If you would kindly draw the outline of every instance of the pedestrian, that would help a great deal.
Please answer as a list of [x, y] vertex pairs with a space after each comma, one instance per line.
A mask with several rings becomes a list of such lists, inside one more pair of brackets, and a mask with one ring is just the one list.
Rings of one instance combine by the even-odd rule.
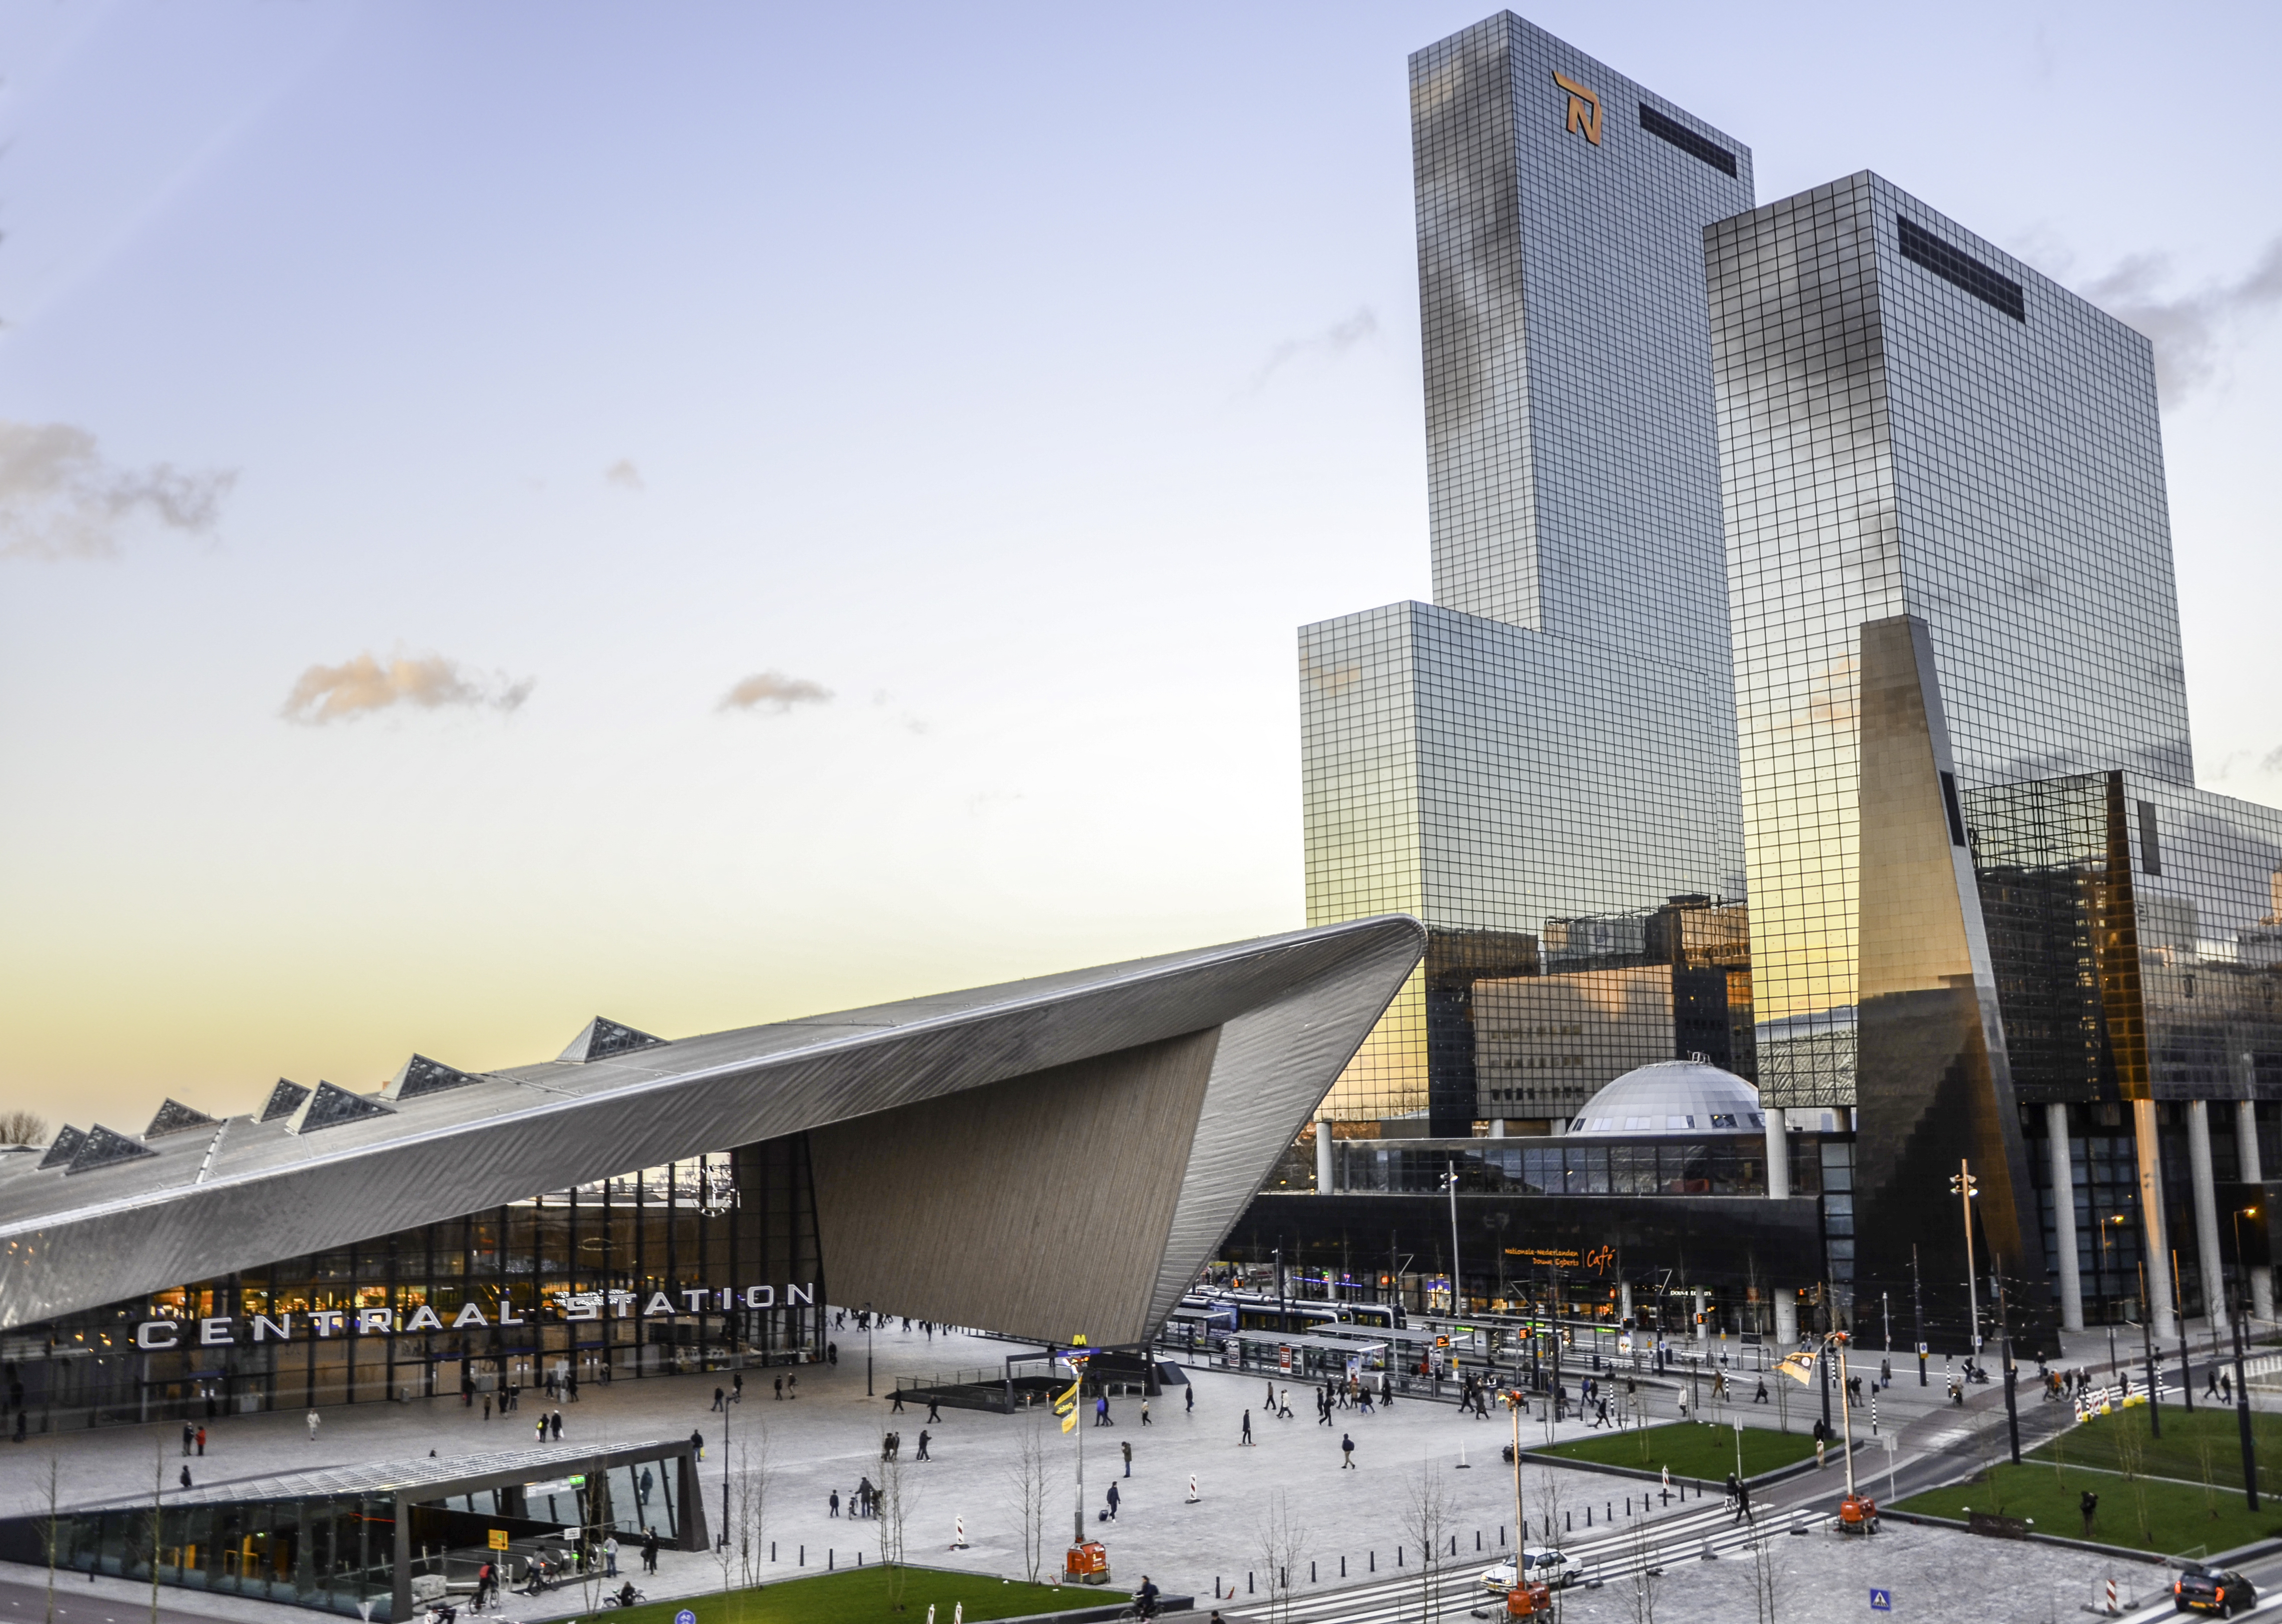
[[704, 1459], [704, 1441], [701, 1431], [693, 1430], [690, 1440], [695, 1457], [700, 1460]]
[[537, 1420], [535, 1426], [535, 1440], [542, 1444], [547, 1441], [547, 1420], [545, 1412], [541, 1412]]
[[2087, 1488], [2080, 1496], [2079, 1507], [2083, 1526], [2084, 1535], [2087, 1540], [2092, 1536], [2100, 1496]]
[[1814, 1449], [1818, 1471], [1824, 1469], [1826, 1465], [1825, 1457], [1827, 1445], [1825, 1439], [1819, 1436], [1814, 1440]]
[[1758, 1382], [1757, 1390], [1753, 1403], [1757, 1404], [1765, 1404], [1772, 1402], [1766, 1379], [1762, 1376]]
[[495, 1565], [487, 1559], [479, 1567], [477, 1583], [471, 1604], [473, 1610], [481, 1612], [496, 1585], [497, 1575]]
[[838, 1354], [836, 1342], [828, 1341], [827, 1348], [827, 1361], [828, 1365], [836, 1367], [838, 1361]]
[[[732, 1395], [732, 1402], [741, 1403], [742, 1379], [741, 1371], [733, 1372]], [[575, 1383], [574, 1382], [572, 1396], [576, 1398]]]
[[642, 1548], [642, 1555], [645, 1571], [653, 1574], [656, 1572], [660, 1542], [654, 1526], [646, 1529]]
[[790, 1400], [796, 1400], [797, 1373], [787, 1375], [786, 1380], [787, 1398]]
[[1140, 1426], [1145, 1428], [1152, 1425], [1149, 1404], [1149, 1401], [1145, 1397], [1141, 1404], [1140, 1416]]
[[928, 1402], [926, 1420], [930, 1423], [940, 1424], [939, 1405], [939, 1398], [931, 1394]]
[[483, 1420], [487, 1423], [492, 1415], [492, 1402], [489, 1395], [485, 1395], [482, 1403], [482, 1413]]
[[891, 1399], [891, 1413], [900, 1414], [904, 1412], [902, 1390], [898, 1388], [893, 1394]]
[[1131, 1475], [1132, 1447], [1129, 1441], [1123, 1441], [1121, 1444], [1123, 1464], [1123, 1476], [1129, 1479]]
[[576, 1372], [567, 1372], [563, 1380], [568, 1402], [575, 1403], [578, 1401], [578, 1384]]
[[309, 1441], [315, 1441], [318, 1433], [320, 1416], [318, 1410], [313, 1407], [308, 1412], [307, 1418], [307, 1426]]
[[1265, 1407], [1267, 1410], [1272, 1413], [1277, 1405], [1274, 1381], [1270, 1380], [1266, 1385], [1266, 1394]]
[[615, 1577], [617, 1573], [618, 1546], [614, 1533], [606, 1534], [602, 1548], [605, 1565], [605, 1577]]
[[1248, 1447], [1254, 1445], [1254, 1440], [1252, 1435], [1251, 1411], [1247, 1409], [1243, 1412], [1241, 1434], [1239, 1441], [1239, 1447]]
[[182, 1427], [182, 1456], [188, 1458], [192, 1454], [195, 1429], [192, 1424], [186, 1421]]
[[563, 1418], [561, 1411], [557, 1410], [553, 1412], [551, 1418], [551, 1428], [554, 1440], [559, 1441], [562, 1436], [563, 1427]]
[[1117, 1483], [1114, 1480], [1108, 1488], [1106, 1496], [1108, 1514], [1108, 1520], [1114, 1522], [1117, 1519], [1121, 1497]]
[[196, 1454], [202, 1457], [205, 1452], [206, 1439], [206, 1429], [201, 1425], [196, 1428]]
[[1097, 1397], [1095, 1420], [1096, 1426], [1105, 1426], [1114, 1425], [1110, 1418], [1108, 1400], [1106, 1393]]
[[835, 1519], [839, 1518], [841, 1501], [836, 1487], [831, 1492], [828, 1502], [830, 1517]]
[[782, 1376], [779, 1375], [774, 1380], [774, 1399], [779, 1402], [782, 1401], [784, 1382]]
[[919, 1436], [915, 1460], [925, 1461], [929, 1459], [928, 1446], [931, 1434], [924, 1427]]
[[180, 1487], [186, 1489], [193, 1486], [190, 1469], [187, 1464], [180, 1468]]
[[1194, 1388], [1193, 1384], [1187, 1384], [1185, 1389], [1184, 1413], [1192, 1413], [1194, 1406]]
[[1354, 1469], [1353, 1455], [1354, 1447], [1351, 1434], [1343, 1434], [1340, 1447], [1343, 1457], [1341, 1469]]
[[1371, 1388], [1367, 1384], [1359, 1389], [1357, 1403], [1359, 1413], [1370, 1414], [1373, 1410]]
[[723, 1410], [725, 1403], [725, 1390], [718, 1385], [714, 1390], [710, 1412], [719, 1412]]

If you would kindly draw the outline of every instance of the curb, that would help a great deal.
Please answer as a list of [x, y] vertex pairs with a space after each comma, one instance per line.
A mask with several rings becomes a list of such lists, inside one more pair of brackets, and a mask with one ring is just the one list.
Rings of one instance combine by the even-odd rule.
[[[1661, 1485], [1663, 1479], [1659, 1472], [1581, 1460], [1542, 1453], [1541, 1449], [1524, 1449], [1524, 1457], [1539, 1465], [1587, 1471]], [[1743, 1480], [1746, 1488], [1756, 1488], [1818, 1471], [1816, 1462], [1811, 1457]], [[1726, 1492], [1726, 1481], [1674, 1475], [1673, 1484], [1687, 1484], [1701, 1491]], [[1867, 1441], [1858, 1441], [1852, 1448], [1859, 1454], [1868, 1448]]]
[[[2053, 1535], [2031, 1530], [2019, 1537], [2023, 1540], [2160, 1566], [2171, 1566], [2177, 1559], [2162, 1555], [2066, 1536]], [[1903, 1522], [1970, 1534], [1968, 1524], [1953, 1519], [1880, 1507], [1880, 1519], [1890, 1518]], [[2262, 1542], [2274, 1549], [2282, 1550], [2282, 1539]]]

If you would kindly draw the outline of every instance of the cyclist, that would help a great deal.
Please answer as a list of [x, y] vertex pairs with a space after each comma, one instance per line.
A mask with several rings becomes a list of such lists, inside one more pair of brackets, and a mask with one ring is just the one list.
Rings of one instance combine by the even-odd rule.
[[1144, 1574], [1142, 1582], [1134, 1597], [1136, 1611], [1138, 1617], [1145, 1620], [1157, 1618], [1160, 1591], [1148, 1576]]

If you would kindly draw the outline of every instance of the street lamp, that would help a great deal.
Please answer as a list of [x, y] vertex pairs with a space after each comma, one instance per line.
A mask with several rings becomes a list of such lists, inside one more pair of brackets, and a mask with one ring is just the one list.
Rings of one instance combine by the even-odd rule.
[[2236, 1402], [2247, 1497], [2249, 1509], [2255, 1513], [2258, 1509], [2255, 1450], [2244, 1366], [2245, 1333], [2243, 1320], [2248, 1307], [2247, 1269], [2242, 1252], [2239, 1223], [2241, 1216], [2259, 1216], [2260, 1208], [2254, 1205], [2234, 1210], [2232, 1216], [2235, 1242], [2235, 1258], [2238, 1292], [2232, 1322], [2234, 1349]]
[[875, 1317], [868, 1300], [863, 1306], [863, 1322], [866, 1335], [866, 1398], [873, 1396], [873, 1329]]
[[[2105, 1294], [2104, 1269], [2100, 1287], [2102, 1302], [2102, 1317], [2106, 1324], [2110, 1348], [2110, 1370], [2116, 1368], [2118, 1356], [2115, 1342], [2115, 1323]], [[2127, 1222], [2127, 1214], [2114, 1214], [2100, 1221], [2099, 1231], [2100, 1240], [2100, 1256], [2103, 1263], [2107, 1254], [2111, 1225], [2120, 1225]]]
[[1977, 1181], [1969, 1170], [1969, 1162], [1960, 1159], [1959, 1174], [1951, 1176], [1951, 1191], [1960, 1197], [1967, 1255], [1969, 1311], [1968, 1364], [1970, 1367], [1972, 1356], [1978, 1353], [1981, 1347], [1977, 1305], [1977, 1285], [1975, 1276], [1972, 1211], [1971, 1202], [1977, 1195]]

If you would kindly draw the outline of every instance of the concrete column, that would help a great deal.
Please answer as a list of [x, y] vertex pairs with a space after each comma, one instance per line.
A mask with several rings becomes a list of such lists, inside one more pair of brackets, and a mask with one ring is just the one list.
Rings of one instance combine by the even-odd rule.
[[[2237, 1132], [2239, 1149], [2239, 1177], [2247, 1183], [2263, 1183], [2262, 1154], [2253, 1102], [2247, 1097], [2237, 1102]], [[2248, 1270], [2253, 1318], [2270, 1322], [2275, 1318], [2271, 1267], [2263, 1266]], [[2264, 1224], [2266, 1216], [2262, 1211], [2258, 1221]]]
[[2190, 1163], [2197, 1238], [2207, 1313], [2215, 1330], [2226, 1326], [2224, 1286], [2209, 1136], [2208, 1102], [2198, 1100], [2188, 1104]]
[[1619, 1324], [1631, 1320], [1634, 1312], [1632, 1289], [1629, 1281], [1619, 1281]]
[[1706, 1288], [1698, 1286], [1693, 1289], [1694, 1311], [1696, 1317], [1695, 1331], [1696, 1340], [1700, 1344], [1708, 1342], [1709, 1327], [1706, 1317]]
[[2141, 1208], [2146, 1302], [2142, 1305], [2157, 1339], [2167, 1340], [2176, 1337], [2177, 1328], [2173, 1312], [2155, 1103], [2146, 1100], [2132, 1100], [2138, 1181], [2138, 1197]]
[[2082, 1286], [2074, 1206], [2074, 1177], [2066, 1104], [2051, 1102], [2046, 1107], [2050, 1177], [2053, 1194], [2055, 1239], [2060, 1265], [2061, 1305], [2063, 1330], [2073, 1332], [2084, 1330]]
[[1316, 1189], [1318, 1193], [1331, 1193], [1334, 1188], [1334, 1172], [1333, 1143], [1331, 1120], [1323, 1116], [1316, 1124]]
[[[1780, 1109], [1763, 1108], [1768, 1198], [1774, 1201], [1789, 1198], [1790, 1185], [1784, 1113]], [[1778, 1346], [1786, 1350], [1796, 1345], [1797, 1338], [1796, 1299], [1790, 1289], [1779, 1282], [1770, 1286], [1774, 1314], [1774, 1333]]]

